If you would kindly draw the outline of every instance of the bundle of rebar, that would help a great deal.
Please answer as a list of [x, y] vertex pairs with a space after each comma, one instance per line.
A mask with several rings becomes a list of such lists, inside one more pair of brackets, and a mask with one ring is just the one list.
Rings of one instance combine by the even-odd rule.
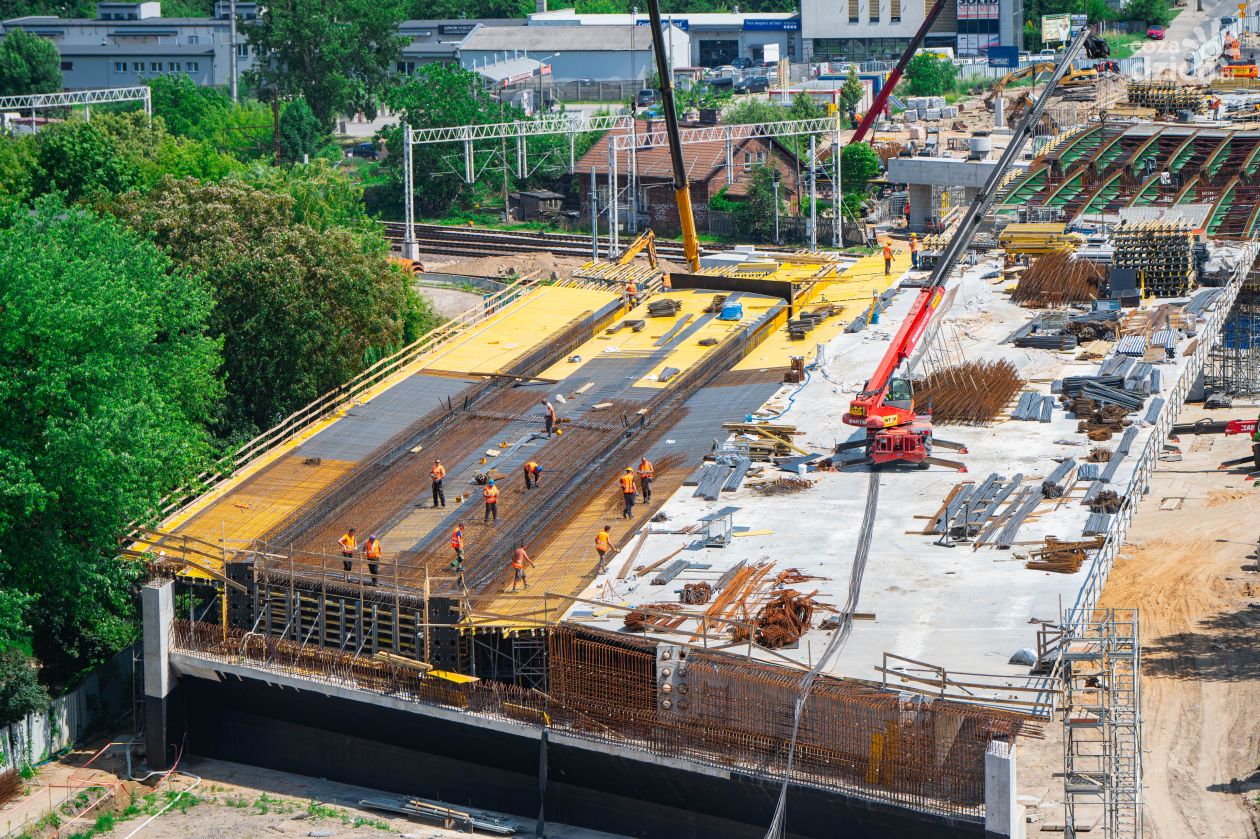
[[774, 649], [794, 643], [810, 628], [815, 605], [812, 599], [813, 594], [805, 595], [793, 589], [786, 589], [774, 593], [768, 602], [759, 609], [754, 620], [757, 627], [755, 641], [761, 646]]
[[1097, 298], [1106, 280], [1106, 273], [1103, 268], [1087, 260], [1077, 259], [1070, 253], [1057, 252], [1038, 256], [1020, 278], [1011, 300], [1022, 306], [1033, 308], [1041, 308], [1088, 302]]
[[1133, 80], [1128, 82], [1127, 93], [1127, 102], [1132, 105], [1152, 108], [1161, 113], [1171, 113], [1181, 110], [1188, 110], [1199, 114], [1204, 110], [1206, 102], [1203, 88], [1199, 86], [1189, 86], [1180, 81], [1168, 80], [1153, 80], [1143, 81]]
[[994, 420], [1024, 383], [1010, 362], [1003, 360], [995, 362], [967, 362], [931, 373], [914, 383], [915, 402], [918, 410], [930, 413], [936, 424], [984, 425]]
[[627, 612], [623, 619], [623, 623], [626, 630], [632, 632], [644, 632], [653, 627], [665, 625], [673, 621], [669, 617], [658, 613], [668, 613], [682, 611], [682, 605], [673, 603], [651, 603], [641, 608]]
[[1098, 493], [1089, 501], [1088, 506], [1091, 511], [1095, 513], [1103, 512], [1113, 514], [1119, 511], [1123, 503], [1123, 499], [1118, 493], [1113, 490], [1103, 490]]
[[1099, 549], [1104, 541], [1100, 538], [1078, 541], [1062, 541], [1050, 535], [1046, 540], [1044, 546], [1031, 552], [1026, 563], [1027, 569], [1069, 574], [1077, 572], [1088, 557], [1088, 551]]
[[0, 772], [0, 805], [14, 798], [20, 793], [22, 786], [22, 779], [18, 770], [15, 768]]
[[1117, 228], [1112, 234], [1113, 254], [1113, 267], [1132, 269], [1138, 272], [1144, 292], [1162, 297], [1174, 297], [1187, 295], [1194, 286], [1195, 269], [1194, 262], [1193, 228], [1187, 224], [1159, 221], [1154, 221]]
[[804, 491], [812, 487], [814, 482], [805, 478], [791, 477], [784, 477], [756, 485], [752, 489], [756, 492], [763, 495], [775, 495], [792, 494]]
[[707, 603], [711, 597], [713, 590], [711, 585], [705, 581], [694, 583], [688, 583], [684, 585], [680, 593], [680, 602], [686, 604], [697, 605]]

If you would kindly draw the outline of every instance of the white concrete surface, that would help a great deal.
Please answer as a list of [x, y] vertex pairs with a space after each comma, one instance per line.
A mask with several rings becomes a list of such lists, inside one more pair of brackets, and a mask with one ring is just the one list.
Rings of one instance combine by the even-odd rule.
[[[1002, 420], [988, 427], [938, 427], [937, 436], [966, 444], [970, 452], [962, 456], [938, 449], [938, 455], [965, 461], [969, 475], [933, 467], [928, 471], [888, 469], [881, 472], [877, 531], [866, 566], [857, 611], [875, 613], [874, 621], [856, 621], [849, 641], [827, 670], [836, 675], [877, 680], [885, 651], [946, 668], [953, 674], [989, 674], [1009, 685], [1031, 685], [1027, 667], [1007, 663], [1016, 650], [1035, 647], [1037, 620], [1057, 621], [1083, 585], [1088, 564], [1074, 575], [1027, 570], [1020, 556], [1049, 536], [1078, 540], [1089, 511], [1080, 503], [1084, 482], [1068, 498], [1042, 501], [1018, 532], [1014, 550], [970, 546], [942, 547], [921, 532], [956, 483], [1023, 472], [1025, 484], [1036, 486], [1064, 457], [1084, 458], [1095, 444], [1076, 432], [1077, 420], [1056, 407], [1052, 423]], [[667, 523], [653, 525], [635, 564], [645, 566], [687, 545], [680, 557], [712, 568], [687, 571], [664, 586], [651, 586], [648, 579], [598, 577], [584, 595], [624, 607], [674, 601], [685, 582], [715, 580], [736, 563], [774, 561], [772, 575], [790, 567], [823, 578], [795, 585], [801, 591], [819, 590], [817, 599], [838, 608], [845, 604], [869, 475], [864, 468], [810, 474], [816, 485], [797, 495], [761, 496], [745, 486], [713, 503], [692, 497], [693, 487], [684, 487], [664, 505]], [[814, 370], [804, 386], [785, 386], [763, 408], [806, 433], [794, 439], [802, 448], [828, 454], [836, 443], [865, 433], [840, 422], [854, 393], [861, 389], [906, 314], [916, 290], [900, 291], [879, 325], [855, 334], [841, 334], [828, 344], [826, 367]], [[969, 268], [958, 283], [957, 299], [942, 326], [935, 355], [950, 354], [951, 361], [1008, 359], [1035, 390], [1048, 395], [1053, 378], [1097, 372], [1100, 361], [1076, 361], [1072, 353], [1018, 348], [998, 343], [1033, 314], [1010, 303], [1001, 283], [981, 278], [998, 267], [993, 261]], [[734, 527], [773, 533], [734, 538], [727, 548], [704, 548], [693, 536], [656, 532], [681, 528], [728, 504], [737, 508]], [[753, 647], [754, 657], [783, 663], [782, 656], [811, 665], [831, 634], [817, 628], [828, 613], [815, 611], [814, 626], [795, 647], [771, 652]], [[1145, 410], [1129, 416], [1141, 427], [1130, 454], [1120, 465], [1112, 484], [1120, 491], [1128, 480], [1151, 431], [1140, 420]], [[582, 623], [621, 631], [623, 611], [585, 606], [571, 612]], [[1160, 368], [1162, 389], [1168, 391], [1188, 361], [1180, 352]], [[613, 577], [623, 564], [619, 557], [609, 564]], [[1031, 699], [1007, 691], [1005, 698]]]

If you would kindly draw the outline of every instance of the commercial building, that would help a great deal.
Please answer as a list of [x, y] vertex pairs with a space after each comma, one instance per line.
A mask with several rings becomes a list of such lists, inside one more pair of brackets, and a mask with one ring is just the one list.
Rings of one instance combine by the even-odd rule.
[[[871, 60], [896, 58], [904, 50], [932, 7], [933, 0], [855, 0], [839, 3], [828, 0], [801, 0], [801, 30], [804, 60]], [[990, 46], [1022, 44], [1023, 0], [946, 0], [946, 4], [930, 29], [924, 47], [948, 47], [961, 56], [984, 55]]]
[[[650, 32], [645, 28], [630, 25], [508, 26], [482, 24], [474, 27], [457, 48], [460, 65], [470, 69], [510, 58], [531, 58], [547, 64], [555, 81], [602, 80], [641, 80], [655, 68]], [[689, 35], [678, 27], [670, 29], [668, 48], [676, 66], [685, 66], [691, 48]]]

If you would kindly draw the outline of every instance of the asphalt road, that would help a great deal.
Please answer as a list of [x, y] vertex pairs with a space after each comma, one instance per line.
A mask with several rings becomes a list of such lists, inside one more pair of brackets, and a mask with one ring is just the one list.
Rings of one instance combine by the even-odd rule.
[[[1202, 12], [1198, 10], [1195, 0], [1190, 0], [1189, 4], [1168, 27], [1165, 39], [1161, 41], [1148, 41], [1136, 54], [1146, 56], [1150, 77], [1156, 77], [1171, 74], [1179, 78], [1192, 79], [1188, 72], [1187, 56], [1195, 53], [1206, 43], [1219, 44], [1221, 40], [1221, 17], [1237, 17], [1238, 11], [1238, 0], [1204, 0]], [[1205, 61], [1199, 69], [1198, 80], [1211, 75], [1215, 75], [1216, 67], [1214, 60]]]

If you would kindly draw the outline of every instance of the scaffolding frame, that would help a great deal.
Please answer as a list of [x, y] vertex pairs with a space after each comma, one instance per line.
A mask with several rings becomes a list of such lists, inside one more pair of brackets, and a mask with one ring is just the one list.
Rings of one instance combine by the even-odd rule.
[[1239, 292], [1217, 339], [1213, 342], [1204, 373], [1205, 392], [1223, 392], [1236, 397], [1260, 397], [1260, 272], [1253, 267]]
[[1106, 839], [1138, 839], [1143, 835], [1142, 812], [1142, 726], [1140, 684], [1141, 648], [1138, 609], [1093, 609], [1086, 613], [1066, 615], [1062, 657], [1064, 664], [1064, 838], [1075, 839], [1099, 825]]

